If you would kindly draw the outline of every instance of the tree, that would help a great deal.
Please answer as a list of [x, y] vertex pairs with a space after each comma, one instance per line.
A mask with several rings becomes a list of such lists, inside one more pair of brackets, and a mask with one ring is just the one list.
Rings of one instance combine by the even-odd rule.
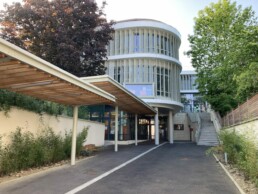
[[106, 46], [112, 38], [113, 27], [112, 29], [113, 22], [107, 23], [103, 10], [106, 4], [104, 1], [101, 8], [98, 8], [96, 3], [91, 0], [23, 0], [23, 3], [14, 3], [11, 5], [5, 5], [5, 10], [1, 11], [0, 19], [1, 23], [1, 37], [19, 46], [61, 68], [79, 77], [84, 76], [100, 75], [105, 74], [105, 69], [104, 62], [106, 59]]
[[197, 18], [195, 18], [194, 33], [193, 35], [189, 35], [188, 39], [190, 43], [190, 49], [186, 54], [191, 57], [193, 67], [196, 68], [198, 78], [197, 79], [198, 88], [200, 92], [216, 111], [219, 111], [222, 115], [236, 106], [241, 100], [237, 96], [239, 81], [238, 75], [248, 68], [250, 63], [254, 60], [254, 55], [250, 55], [251, 51], [250, 46], [251, 37], [250, 32], [254, 32], [253, 28], [257, 25], [257, 21], [251, 8], [251, 7], [243, 9], [234, 2], [232, 4], [230, 0], [219, 0], [218, 3], [214, 3], [200, 11]]
[[249, 59], [248, 65], [244, 68], [242, 68], [240, 73], [235, 75], [234, 79], [236, 82], [238, 87], [237, 88], [237, 97], [240, 101], [244, 101], [245, 100], [251, 96], [255, 95], [258, 91], [258, 26], [255, 26], [249, 30], [246, 34], [246, 38], [248, 38], [248, 41], [246, 45], [246, 50], [242, 52], [242, 56], [247, 57], [245, 58]]

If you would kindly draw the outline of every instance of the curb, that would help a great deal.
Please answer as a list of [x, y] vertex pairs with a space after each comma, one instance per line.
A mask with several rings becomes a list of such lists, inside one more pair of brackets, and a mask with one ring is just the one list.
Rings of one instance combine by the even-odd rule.
[[246, 194], [243, 190], [231, 175], [230, 173], [220, 161], [215, 155], [214, 153], [213, 155], [216, 160], [220, 165], [225, 172], [235, 185], [241, 194]]

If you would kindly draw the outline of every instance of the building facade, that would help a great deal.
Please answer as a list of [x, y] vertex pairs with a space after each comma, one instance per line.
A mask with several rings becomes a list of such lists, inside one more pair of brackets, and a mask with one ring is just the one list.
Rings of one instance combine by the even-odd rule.
[[179, 58], [179, 49], [181, 41], [179, 32], [171, 26], [159, 21], [146, 19], [134, 19], [117, 22], [114, 26], [115, 31], [113, 39], [107, 47], [108, 57], [106, 64], [107, 69], [106, 73], [108, 75], [134, 94], [153, 107], [158, 111], [158, 114], [153, 118], [146, 116], [142, 117], [138, 124], [142, 123], [148, 127], [146, 127], [145, 133], [149, 137], [153, 136], [173, 141], [173, 115], [180, 110], [183, 106], [181, 102], [180, 89], [180, 74], [182, 67]]
[[196, 84], [197, 74], [194, 70], [182, 71], [180, 75], [180, 87], [181, 101], [184, 105], [184, 108], [181, 110], [184, 112], [196, 112], [205, 111], [206, 109], [206, 104], [202, 97], [200, 96], [199, 91]]

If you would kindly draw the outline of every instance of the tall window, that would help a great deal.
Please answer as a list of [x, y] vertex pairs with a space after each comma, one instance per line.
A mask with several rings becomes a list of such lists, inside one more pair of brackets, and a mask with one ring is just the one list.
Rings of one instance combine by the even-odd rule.
[[[150, 52], [150, 40], [149, 37], [150, 39], [150, 34], [148, 32], [147, 41], [147, 51]], [[145, 46], [146, 46], [146, 45], [145, 44]]]
[[159, 69], [162, 70], [160, 72], [161, 86], [160, 88], [161, 92], [161, 96], [164, 96], [164, 68]]
[[116, 40], [117, 44], [115, 45], [117, 45], [116, 50], [116, 52], [120, 54], [120, 48], [121, 50], [120, 45], [120, 33], [118, 30], [117, 35], [117, 39]]
[[164, 54], [164, 41], [163, 43], [164, 38], [165, 37], [161, 36], [161, 53]]
[[160, 96], [160, 89], [161, 89], [160, 85], [161, 79], [160, 73], [160, 69], [161, 68], [157, 67], [157, 95]]
[[153, 33], [152, 35], [152, 39], [151, 52], [154, 52], [155, 47], [154, 43], [155, 41], [154, 40], [155, 38]]
[[119, 66], [116, 65], [114, 68], [114, 79], [118, 82], [120, 83], [121, 79], [120, 74], [121, 74], [121, 70]]
[[129, 42], [127, 42], [128, 48], [128, 54], [130, 51], [130, 33], [128, 33], [127, 41]]
[[137, 65], [137, 77], [136, 75], [137, 82], [140, 82], [141, 72], [140, 71], [140, 67], [141, 66]]
[[175, 57], [174, 54], [174, 41], [172, 37], [171, 46], [171, 56], [174, 57]]
[[169, 79], [170, 81], [169, 76], [170, 70], [169, 70], [166, 68], [161, 67], [157, 67], [157, 96], [170, 97], [170, 86]]
[[169, 95], [169, 78], [168, 69], [165, 69], [165, 96], [168, 97]]
[[139, 52], [140, 42], [140, 40], [139, 33], [134, 33], [134, 52]]
[[171, 48], [170, 39], [168, 39], [168, 55], [171, 56]]
[[165, 45], [164, 52], [165, 50], [164, 54], [167, 55], [168, 55], [168, 47], [167, 49], [168, 45], [167, 46], [168, 42], [166, 36], [164, 39], [165, 44], [164, 47]]
[[159, 37], [160, 38], [158, 34], [157, 37], [157, 50], [159, 54], [160, 52], [159, 43], [160, 45], [159, 41]]

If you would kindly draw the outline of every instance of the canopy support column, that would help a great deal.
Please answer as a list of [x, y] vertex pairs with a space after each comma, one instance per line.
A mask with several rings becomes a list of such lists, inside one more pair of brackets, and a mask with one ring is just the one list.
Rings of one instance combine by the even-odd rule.
[[139, 115], [135, 114], [135, 146], [139, 145], [138, 144], [138, 116]]
[[76, 143], [77, 131], [78, 115], [78, 107], [80, 106], [74, 106], [73, 109], [73, 124], [72, 137], [72, 141], [71, 156], [71, 165], [75, 165], [76, 148]]
[[118, 150], [118, 106], [115, 106], [115, 146], [114, 151], [117, 152]]
[[156, 106], [155, 109], [157, 113], [155, 115], [155, 145], [159, 145], [159, 122], [158, 109]]
[[173, 115], [172, 110], [169, 110], [169, 140], [170, 144], [173, 144], [174, 143], [173, 138], [174, 138], [173, 135], [174, 130]]

